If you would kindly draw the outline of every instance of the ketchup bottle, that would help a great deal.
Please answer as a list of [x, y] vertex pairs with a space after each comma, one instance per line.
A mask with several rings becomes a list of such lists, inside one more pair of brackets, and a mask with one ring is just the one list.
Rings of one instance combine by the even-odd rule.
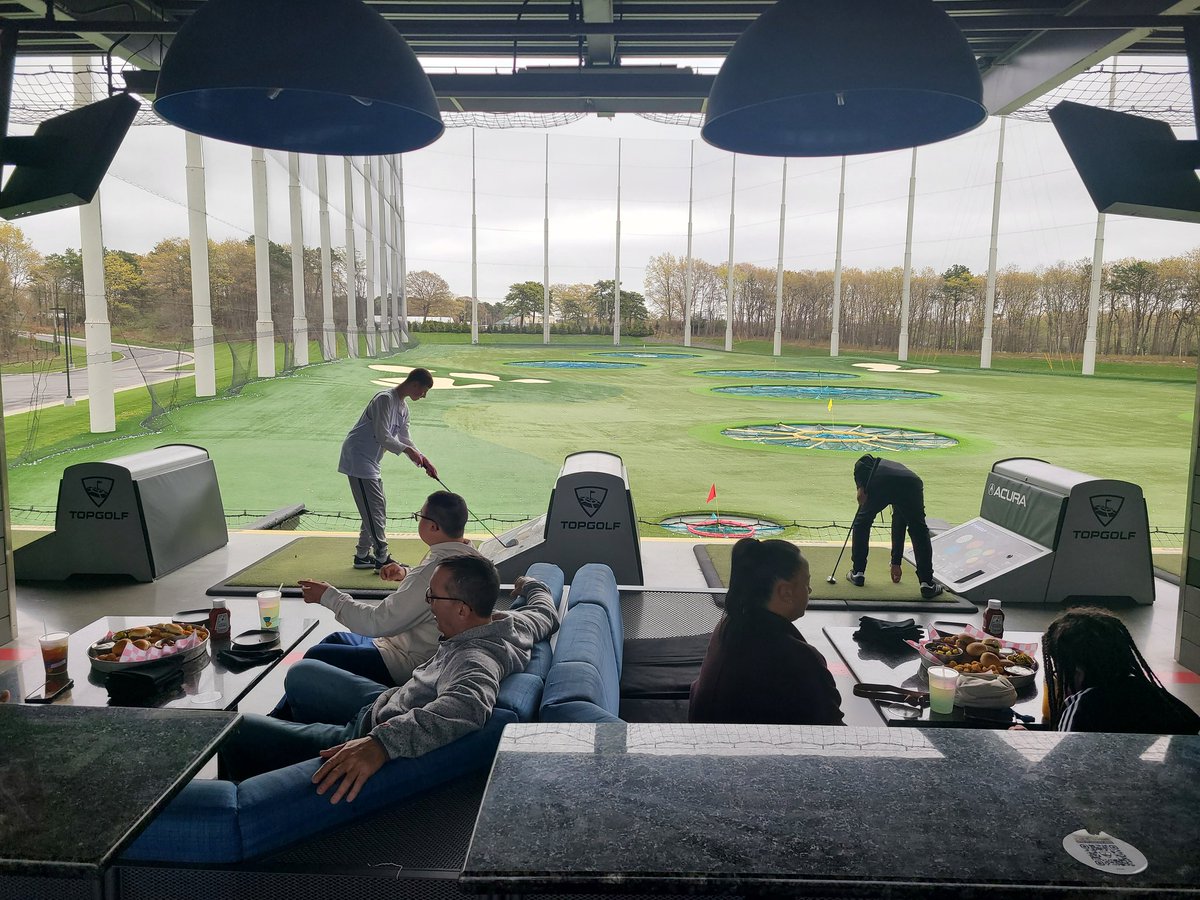
[[1001, 601], [997, 599], [989, 599], [983, 618], [983, 631], [992, 637], [1003, 638], [1005, 614], [1001, 608]]
[[217, 642], [229, 640], [231, 633], [230, 616], [224, 599], [217, 598], [212, 601], [212, 608], [209, 614], [209, 621], [208, 628], [212, 639]]

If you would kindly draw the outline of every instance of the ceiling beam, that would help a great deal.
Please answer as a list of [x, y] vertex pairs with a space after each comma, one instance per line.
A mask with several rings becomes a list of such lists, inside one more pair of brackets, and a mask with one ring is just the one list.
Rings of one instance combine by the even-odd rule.
[[[162, 62], [163, 44], [152, 36], [165, 33], [161, 31], [132, 31], [131, 26], [145, 22], [148, 27], [161, 29], [169, 26], [173, 32], [177, 24], [165, 19], [158, 5], [142, 0], [129, 0], [120, 4], [132, 11], [131, 21], [119, 24], [110, 29], [80, 30], [85, 26], [78, 16], [56, 4], [51, 7], [55, 23], [60, 23], [64, 32], [72, 33], [96, 48], [96, 55], [105, 55], [111, 51], [113, 55], [141, 68], [159, 68]], [[50, 22], [45, 16], [48, 4], [42, 0], [12, 0], [15, 4], [36, 14], [44, 25]], [[20, 26], [20, 35], [49, 33], [45, 31], [31, 32], [24, 24], [30, 20], [14, 19]]]

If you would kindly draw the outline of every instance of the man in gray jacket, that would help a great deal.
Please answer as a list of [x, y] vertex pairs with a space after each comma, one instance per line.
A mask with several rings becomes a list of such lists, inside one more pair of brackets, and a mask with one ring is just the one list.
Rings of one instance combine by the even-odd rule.
[[533, 644], [550, 636], [558, 627], [557, 611], [544, 584], [524, 577], [515, 582], [513, 609], [504, 613], [492, 612], [499, 592], [499, 576], [490, 561], [473, 555], [445, 558], [435, 569], [426, 598], [443, 638], [434, 656], [401, 687], [385, 689], [382, 685], [315, 660], [302, 660], [290, 669], [285, 682], [297, 722], [286, 722], [264, 716], [247, 715], [220, 753], [224, 773], [236, 781], [320, 755], [325, 761], [312, 778], [320, 796], [334, 788], [330, 802], [353, 801], [368, 779], [391, 759], [420, 756], [484, 727], [492, 711], [503, 678], [528, 666]]

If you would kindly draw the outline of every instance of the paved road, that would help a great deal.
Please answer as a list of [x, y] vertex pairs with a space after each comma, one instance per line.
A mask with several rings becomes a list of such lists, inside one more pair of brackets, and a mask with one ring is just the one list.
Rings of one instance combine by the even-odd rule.
[[[191, 370], [180, 376], [173, 369], [193, 362], [193, 354], [186, 352], [136, 346], [114, 342], [113, 349], [122, 354], [122, 358], [112, 363], [114, 391], [127, 390], [180, 377], [192, 378]], [[62, 405], [67, 395], [65, 372], [32, 374], [4, 374], [2, 378], [3, 412], [6, 416], [48, 406]], [[88, 369], [84, 367], [70, 369], [71, 396], [77, 400], [87, 399], [88, 391]], [[36, 339], [49, 342], [53, 340], [52, 335], [36, 334]], [[71, 338], [76, 347], [84, 347], [84, 338]]]

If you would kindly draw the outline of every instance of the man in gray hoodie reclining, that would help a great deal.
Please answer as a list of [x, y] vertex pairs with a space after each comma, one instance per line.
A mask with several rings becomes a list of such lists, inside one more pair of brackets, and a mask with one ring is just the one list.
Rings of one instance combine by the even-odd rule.
[[550, 636], [559, 625], [551, 595], [539, 581], [520, 577], [514, 586], [512, 611], [492, 613], [499, 591], [499, 576], [489, 560], [474, 555], [442, 559], [434, 572], [425, 596], [443, 638], [432, 658], [417, 668], [403, 686], [390, 688], [316, 660], [301, 660], [287, 673], [286, 688], [295, 722], [248, 714], [219, 753], [224, 775], [236, 781], [320, 755], [325, 761], [312, 778], [320, 796], [334, 788], [330, 802], [353, 801], [368, 779], [391, 759], [421, 756], [483, 727], [491, 714], [502, 679], [528, 665], [533, 644]]

